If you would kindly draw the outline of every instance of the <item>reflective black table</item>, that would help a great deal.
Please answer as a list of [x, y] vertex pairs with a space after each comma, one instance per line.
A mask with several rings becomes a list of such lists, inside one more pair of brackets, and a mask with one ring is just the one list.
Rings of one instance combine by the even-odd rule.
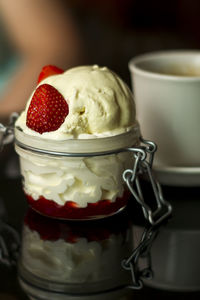
[[[84, 222], [70, 222], [54, 220], [39, 215], [28, 207], [23, 193], [20, 178], [9, 178], [1, 176], [0, 183], [0, 299], [50, 299], [54, 300], [59, 299], [77, 300], [92, 299], [114, 299], [118, 300], [133, 299], [146, 299], [150, 297], [157, 299], [167, 299], [175, 295], [178, 299], [185, 299], [189, 297], [193, 299], [199, 299], [200, 295], [200, 254], [200, 188], [171, 188], [163, 187], [163, 193], [165, 197], [173, 206], [173, 214], [169, 220], [154, 232], [154, 237], [137, 260], [136, 269], [137, 280], [141, 281], [144, 285], [141, 289], [132, 289], [133, 281], [130, 270], [125, 270], [122, 266], [122, 262], [129, 257], [135, 248], [139, 245], [144, 232], [149, 230], [148, 225], [144, 223], [143, 215], [140, 208], [132, 198], [127, 208], [119, 214], [104, 220]], [[146, 183], [144, 187], [146, 194], [150, 196]]]

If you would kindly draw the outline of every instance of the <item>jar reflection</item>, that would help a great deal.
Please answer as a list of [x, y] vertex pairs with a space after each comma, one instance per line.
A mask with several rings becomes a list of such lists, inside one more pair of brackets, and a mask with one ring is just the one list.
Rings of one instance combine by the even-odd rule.
[[127, 295], [131, 292], [122, 288], [130, 283], [130, 274], [122, 268], [121, 263], [124, 258], [129, 256], [133, 250], [133, 245], [131, 227], [126, 210], [122, 213], [104, 220], [95, 221], [71, 222], [47, 218], [29, 209], [24, 219], [22, 245], [19, 266], [19, 278], [21, 286], [31, 299], [71, 299], [69, 295], [71, 294], [78, 299], [113, 299], [120, 299], [123, 295]]

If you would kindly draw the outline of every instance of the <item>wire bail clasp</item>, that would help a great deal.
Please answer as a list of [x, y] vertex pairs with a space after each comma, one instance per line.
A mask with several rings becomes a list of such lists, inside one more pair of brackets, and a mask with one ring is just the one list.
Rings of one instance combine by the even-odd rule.
[[[141, 146], [136, 148], [135, 147], [131, 148], [127, 148], [127, 151], [134, 152], [134, 162], [133, 169], [128, 169], [123, 172], [123, 179], [127, 185], [130, 191], [136, 200], [142, 207], [143, 213], [146, 220], [152, 225], [156, 225], [160, 223], [165, 219], [171, 214], [172, 208], [171, 204], [164, 200], [160, 184], [157, 181], [154, 177], [152, 172], [152, 168], [154, 157], [155, 151], [156, 153], [157, 148], [156, 144], [151, 141], [144, 140], [143, 138], [140, 138]], [[140, 182], [141, 175], [143, 175], [149, 179], [153, 192], [155, 199], [156, 208], [152, 208], [145, 202]]]
[[14, 113], [12, 113], [10, 117], [8, 126], [2, 125], [4, 124], [0, 123], [0, 153], [3, 149], [4, 145], [12, 143], [14, 139], [14, 126], [15, 122], [18, 117], [18, 115], [15, 111]]

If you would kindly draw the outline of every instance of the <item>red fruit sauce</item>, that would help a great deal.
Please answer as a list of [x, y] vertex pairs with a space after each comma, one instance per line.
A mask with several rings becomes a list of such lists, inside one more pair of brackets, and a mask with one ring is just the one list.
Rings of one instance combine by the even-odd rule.
[[125, 192], [123, 197], [117, 198], [115, 202], [111, 202], [110, 200], [101, 200], [95, 203], [88, 203], [87, 207], [82, 208], [78, 206], [78, 204], [72, 201], [67, 201], [64, 205], [60, 205], [53, 201], [47, 199], [42, 196], [40, 196], [38, 200], [34, 200], [30, 195], [26, 195], [28, 202], [33, 209], [38, 212], [44, 215], [55, 218], [64, 219], [76, 219], [80, 220], [87, 219], [91, 219], [96, 217], [107, 216], [111, 215], [115, 213], [127, 205], [128, 199], [130, 195], [128, 192]]

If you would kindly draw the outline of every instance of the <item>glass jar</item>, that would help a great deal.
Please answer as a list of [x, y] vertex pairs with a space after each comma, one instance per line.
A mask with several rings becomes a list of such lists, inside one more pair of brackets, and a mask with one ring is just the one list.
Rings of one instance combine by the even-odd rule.
[[[10, 119], [10, 123], [7, 127], [0, 123], [0, 151], [5, 144], [15, 141], [15, 145], [16, 151], [19, 155], [24, 189], [28, 202], [33, 209], [47, 216], [57, 218], [73, 220], [85, 220], [108, 217], [119, 212], [126, 206], [130, 194], [141, 205], [145, 219], [152, 225], [157, 225], [167, 218], [171, 214], [172, 208], [170, 204], [163, 198], [161, 186], [152, 173], [154, 155], [157, 148], [154, 142], [143, 139], [140, 133], [139, 125], [136, 123], [132, 130], [122, 134], [104, 138], [88, 139], [50, 140], [25, 134], [21, 129], [15, 126], [15, 122], [18, 116], [15, 112]], [[155, 203], [148, 203], [144, 197], [140, 182], [141, 178], [145, 178], [150, 182], [154, 196]]]
[[126, 206], [130, 193], [123, 179], [122, 175], [125, 170], [133, 168], [133, 154], [127, 150], [131, 147], [139, 145], [139, 127], [137, 126], [128, 132], [116, 136], [92, 139], [75, 139], [54, 141], [43, 139], [23, 133], [19, 128], [15, 128], [15, 147], [20, 159], [20, 165], [24, 191], [29, 204], [35, 210], [42, 214], [50, 217], [75, 220], [101, 218], [112, 215], [120, 211]]

